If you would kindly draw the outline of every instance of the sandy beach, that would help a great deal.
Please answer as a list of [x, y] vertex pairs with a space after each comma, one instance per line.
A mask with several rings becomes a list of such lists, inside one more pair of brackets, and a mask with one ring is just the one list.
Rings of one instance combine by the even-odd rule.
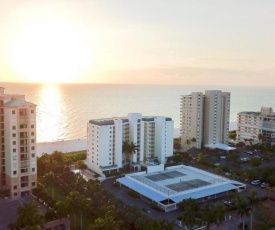
[[[41, 156], [44, 153], [48, 153], [50, 154], [54, 152], [55, 151], [60, 151], [65, 153], [68, 152], [84, 150], [88, 149], [87, 148], [87, 140], [85, 137], [85, 139], [65, 140], [60, 140], [56, 141], [48, 142], [37, 143], [37, 156]], [[179, 137], [180, 135], [180, 129], [178, 128], [176, 129], [174, 129], [174, 137]], [[236, 129], [236, 122], [230, 122], [230, 130], [232, 130]]]
[[51, 142], [47, 142], [37, 143], [37, 156], [41, 156], [44, 153], [48, 153], [50, 154], [54, 152], [55, 151], [60, 151], [65, 153], [68, 152], [83, 150], [86, 150], [87, 148], [87, 139], [77, 139], [75, 140], [60, 140]]

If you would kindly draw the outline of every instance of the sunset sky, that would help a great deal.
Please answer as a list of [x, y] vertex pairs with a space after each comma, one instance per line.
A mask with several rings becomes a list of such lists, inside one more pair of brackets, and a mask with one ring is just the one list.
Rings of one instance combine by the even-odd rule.
[[162, 0], [34, 0], [0, 0], [0, 82], [72, 82], [109, 83], [170, 84], [244, 85], [269, 86], [275, 84], [275, 0], [176, 0], [170, 1]]

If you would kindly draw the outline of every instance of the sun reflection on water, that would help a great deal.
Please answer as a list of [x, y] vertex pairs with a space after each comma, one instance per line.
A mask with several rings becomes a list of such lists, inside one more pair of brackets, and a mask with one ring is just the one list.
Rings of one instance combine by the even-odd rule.
[[40, 116], [37, 116], [37, 141], [40, 142], [55, 141], [63, 138], [65, 130], [63, 128], [64, 126], [59, 124], [65, 123], [64, 118], [66, 113], [64, 111], [64, 107], [62, 103], [60, 89], [58, 85], [43, 85], [39, 91], [37, 107], [37, 112]]

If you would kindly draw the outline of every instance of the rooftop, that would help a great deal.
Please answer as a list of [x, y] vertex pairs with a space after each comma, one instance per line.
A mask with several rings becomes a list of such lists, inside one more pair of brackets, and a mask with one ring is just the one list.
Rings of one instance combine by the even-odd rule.
[[240, 187], [245, 187], [245, 185], [239, 182], [231, 180], [193, 167], [181, 165], [167, 168], [163, 171], [150, 173], [142, 172], [130, 174], [122, 178], [117, 179], [118, 182], [128, 187], [146, 197], [156, 202], [161, 202], [168, 199], [176, 203], [178, 203], [185, 199], [191, 198], [196, 199], [212, 196], [212, 195], [236, 189]]
[[34, 104], [21, 99], [14, 99], [4, 104], [4, 106], [8, 107], [12, 107], [25, 106], [37, 106]]

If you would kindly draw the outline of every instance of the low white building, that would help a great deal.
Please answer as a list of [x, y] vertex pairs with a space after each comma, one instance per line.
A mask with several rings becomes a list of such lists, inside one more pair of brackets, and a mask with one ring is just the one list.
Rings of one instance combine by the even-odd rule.
[[271, 147], [275, 146], [275, 114], [272, 109], [273, 108], [262, 107], [260, 112], [242, 112], [238, 113], [237, 118], [237, 141], [240, 142], [250, 142], [251, 144], [262, 143]]
[[102, 175], [104, 171], [118, 169], [123, 167], [125, 163], [122, 148], [123, 142], [134, 143], [137, 147], [137, 149], [131, 158], [133, 169], [140, 166], [140, 164], [145, 164], [151, 161], [157, 162], [160, 164], [165, 163], [165, 158], [173, 155], [173, 142], [174, 122], [171, 118], [159, 116], [145, 117], [138, 113], [131, 113], [126, 117], [119, 117], [103, 119], [98, 119], [90, 120], [88, 124], [88, 150], [86, 163], [87, 163], [88, 168]]

